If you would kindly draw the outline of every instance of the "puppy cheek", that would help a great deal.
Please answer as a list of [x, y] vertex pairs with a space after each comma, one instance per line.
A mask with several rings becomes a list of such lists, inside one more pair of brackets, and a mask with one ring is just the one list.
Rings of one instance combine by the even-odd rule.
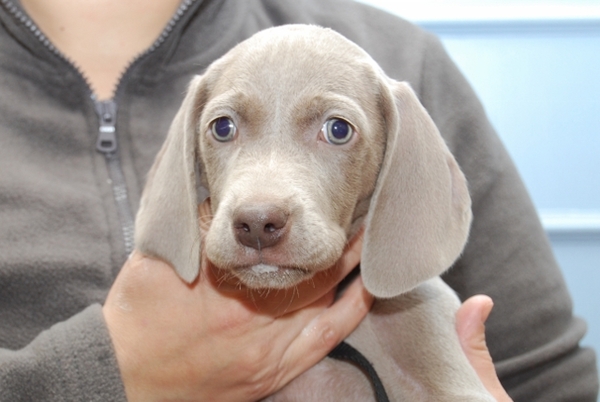
[[237, 244], [230, 227], [229, 220], [225, 218], [222, 208], [215, 214], [208, 228], [204, 233], [204, 245], [207, 258], [214, 264], [219, 267], [223, 268], [231, 262], [235, 257], [233, 251], [237, 248]]

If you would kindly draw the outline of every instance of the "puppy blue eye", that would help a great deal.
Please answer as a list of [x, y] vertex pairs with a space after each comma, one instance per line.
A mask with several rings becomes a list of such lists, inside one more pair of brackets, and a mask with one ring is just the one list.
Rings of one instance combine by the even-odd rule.
[[236, 131], [236, 126], [230, 118], [226, 117], [220, 117], [213, 121], [211, 128], [212, 133], [214, 138], [219, 141], [224, 142], [230, 141], [234, 138]]
[[331, 144], [337, 145], [341, 145], [349, 142], [353, 135], [354, 131], [352, 127], [349, 123], [344, 120], [338, 118], [334, 118], [327, 121], [324, 125], [322, 130], [326, 141]]

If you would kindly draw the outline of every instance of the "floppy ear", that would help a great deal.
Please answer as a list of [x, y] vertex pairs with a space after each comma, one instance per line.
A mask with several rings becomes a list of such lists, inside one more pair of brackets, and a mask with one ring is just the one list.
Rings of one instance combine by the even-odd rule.
[[368, 213], [361, 264], [363, 280], [367, 289], [376, 297], [393, 297], [410, 290], [422, 282], [440, 274], [450, 266], [459, 256], [467, 239], [471, 220], [470, 199], [465, 178], [430, 117], [408, 84], [390, 80], [390, 85], [384, 85], [384, 111], [388, 132], [386, 151]]
[[188, 88], [187, 94], [171, 126], [167, 137], [149, 173], [147, 182], [143, 192], [139, 210], [136, 217], [135, 246], [142, 253], [159, 258], [171, 264], [179, 275], [187, 282], [191, 282], [198, 276], [200, 265], [200, 234], [197, 209], [198, 205], [196, 181], [197, 139], [197, 118], [200, 112], [200, 89], [202, 77], [198, 76], [193, 79]]

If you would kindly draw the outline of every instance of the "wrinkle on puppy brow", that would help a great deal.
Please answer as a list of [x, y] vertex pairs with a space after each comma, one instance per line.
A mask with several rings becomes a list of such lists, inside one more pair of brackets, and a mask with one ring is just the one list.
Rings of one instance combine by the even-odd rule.
[[264, 124], [266, 119], [264, 100], [259, 95], [255, 96], [250, 92], [245, 92], [239, 89], [232, 89], [221, 94], [211, 99], [207, 105], [204, 113], [215, 118], [225, 115], [229, 115], [233, 114], [237, 123], [246, 127], [248, 132]]
[[335, 117], [342, 117], [350, 121], [355, 125], [361, 125], [366, 119], [361, 107], [352, 99], [344, 95], [319, 91], [318, 94], [308, 93], [300, 98], [291, 110], [295, 125], [302, 128], [310, 127], [314, 125], [323, 123], [324, 118]]

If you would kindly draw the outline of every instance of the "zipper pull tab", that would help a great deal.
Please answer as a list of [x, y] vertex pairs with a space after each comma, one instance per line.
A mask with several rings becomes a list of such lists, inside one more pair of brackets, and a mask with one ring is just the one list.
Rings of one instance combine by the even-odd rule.
[[96, 144], [96, 150], [105, 154], [110, 154], [116, 152], [117, 148], [116, 125], [116, 104], [112, 99], [107, 101], [94, 101], [96, 110], [99, 117], [99, 131]]

